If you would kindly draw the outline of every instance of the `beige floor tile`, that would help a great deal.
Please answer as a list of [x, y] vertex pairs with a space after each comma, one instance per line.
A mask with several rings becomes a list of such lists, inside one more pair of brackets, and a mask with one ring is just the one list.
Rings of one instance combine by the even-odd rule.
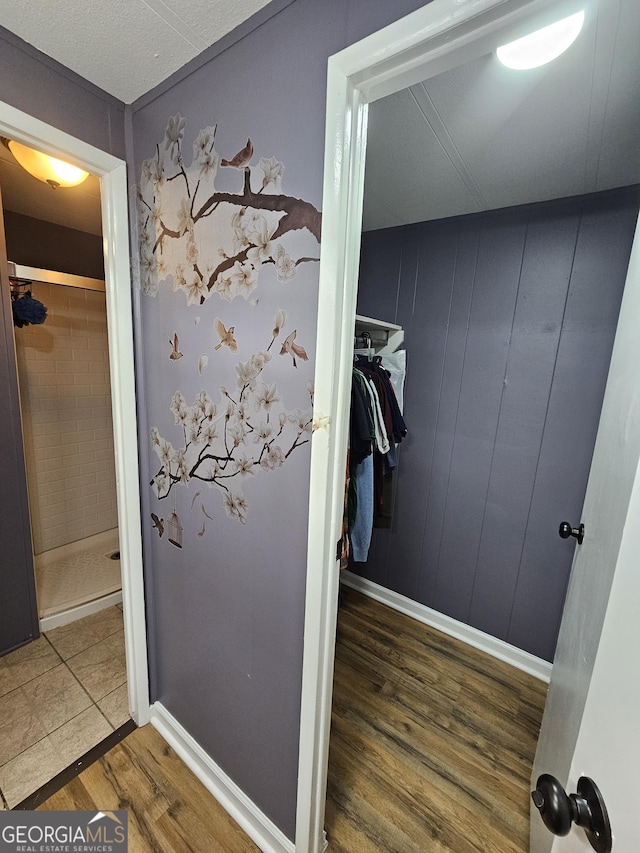
[[48, 738], [44, 738], [0, 768], [0, 787], [10, 807], [14, 807], [64, 769], [66, 765]]
[[1, 658], [0, 659], [0, 695], [3, 695], [60, 664], [60, 659], [45, 637], [40, 638]]
[[18, 688], [0, 698], [0, 766], [5, 764], [44, 737], [46, 732], [36, 713], [31, 701], [25, 694], [22, 688]]
[[49, 631], [46, 636], [65, 661], [117, 632], [123, 632], [123, 613], [116, 605], [84, 618]]
[[4, 658], [0, 658], [0, 697], [1, 697], [15, 689], [18, 685], [13, 670], [8, 666], [4, 664]]
[[110, 734], [112, 729], [109, 724], [96, 706], [92, 706], [50, 734], [48, 738], [54, 749], [63, 762], [65, 767], [71, 764]]
[[107, 695], [97, 703], [100, 709], [114, 729], [118, 728], [130, 719], [127, 684], [125, 683]]
[[126, 668], [124, 650], [124, 641], [118, 636], [107, 638], [69, 659], [66, 663], [94, 701], [98, 701], [126, 682]]
[[65, 664], [61, 664], [53, 669], [23, 686], [22, 691], [29, 700], [35, 715], [40, 721], [46, 732], [50, 733], [76, 716], [91, 705], [92, 701]]

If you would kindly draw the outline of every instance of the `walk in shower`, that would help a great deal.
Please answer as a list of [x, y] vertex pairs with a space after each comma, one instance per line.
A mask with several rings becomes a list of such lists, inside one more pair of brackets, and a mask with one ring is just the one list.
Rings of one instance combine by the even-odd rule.
[[105, 292], [102, 280], [41, 270], [10, 264], [13, 292], [19, 295], [28, 291], [48, 309], [45, 323], [15, 328], [15, 334], [35, 566], [39, 618], [44, 631], [121, 601], [121, 590]]

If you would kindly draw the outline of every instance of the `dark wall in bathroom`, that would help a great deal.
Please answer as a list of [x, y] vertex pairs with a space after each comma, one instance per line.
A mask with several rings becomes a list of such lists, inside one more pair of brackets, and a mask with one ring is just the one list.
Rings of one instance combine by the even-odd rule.
[[0, 646], [0, 656], [38, 637], [38, 621], [25, 464], [22, 443], [21, 423], [9, 282], [5, 278], [6, 248], [2, 233], [0, 233], [0, 336], [0, 393], [3, 404], [0, 408], [0, 506], [4, 509], [0, 514]]
[[369, 579], [551, 662], [576, 540], [561, 541], [557, 528], [562, 521], [579, 522], [640, 200], [638, 187], [363, 234], [358, 312], [403, 325], [408, 366], [405, 405], [409, 434], [401, 447], [392, 530], [376, 530], [368, 562], [353, 569]]
[[8, 258], [15, 263], [100, 279], [104, 279], [103, 243], [101, 237], [6, 210], [4, 216]]

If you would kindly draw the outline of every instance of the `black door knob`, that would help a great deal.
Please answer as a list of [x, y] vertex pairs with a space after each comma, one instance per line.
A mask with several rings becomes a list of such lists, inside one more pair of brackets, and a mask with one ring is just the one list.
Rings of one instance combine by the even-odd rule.
[[561, 538], [566, 539], [572, 536], [576, 538], [579, 544], [582, 544], [584, 537], [584, 530], [585, 532], [584, 524], [581, 523], [578, 528], [573, 528], [569, 522], [563, 521], [559, 527], [559, 534]]
[[559, 780], [548, 774], [542, 774], [537, 781], [537, 787], [531, 794], [534, 804], [539, 811], [545, 825], [554, 835], [563, 836], [568, 834], [573, 823], [583, 828], [592, 847], [598, 853], [611, 853], [613, 840], [607, 810], [598, 787], [589, 777], [581, 777], [578, 781], [576, 794], [567, 795]]

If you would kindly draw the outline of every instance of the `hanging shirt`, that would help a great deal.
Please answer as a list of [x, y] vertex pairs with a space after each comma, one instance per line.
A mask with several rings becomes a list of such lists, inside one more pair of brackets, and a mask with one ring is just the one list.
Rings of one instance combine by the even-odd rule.
[[387, 430], [384, 419], [380, 400], [376, 386], [370, 377], [360, 371], [354, 370], [354, 373], [358, 373], [362, 378], [365, 387], [369, 395], [373, 419], [375, 446], [379, 453], [385, 454], [389, 452], [390, 447]]

